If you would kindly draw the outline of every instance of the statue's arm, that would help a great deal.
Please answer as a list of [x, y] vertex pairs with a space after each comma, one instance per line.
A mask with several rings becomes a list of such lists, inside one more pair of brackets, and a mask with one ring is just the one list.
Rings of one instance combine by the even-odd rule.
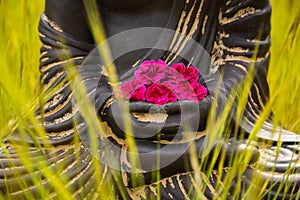
[[218, 18], [219, 25], [218, 30], [217, 37], [215, 41], [212, 57], [216, 66], [219, 66], [219, 71], [224, 73], [224, 87], [227, 94], [244, 79], [253, 63], [256, 76], [254, 81], [255, 87], [259, 89], [259, 96], [255, 96], [259, 103], [264, 104], [269, 95], [266, 79], [269, 62], [270, 34], [270, 26], [271, 8], [269, 0], [243, 0], [237, 1], [225, 0], [222, 4]]
[[84, 4], [82, 0], [63, 0], [65, 1], [57, 0], [46, 0], [45, 13], [48, 17], [58, 25], [64, 32], [69, 34], [73, 36], [79, 40], [88, 43], [93, 43], [93, 38], [91, 34], [89, 29], [87, 16], [85, 10]]
[[[66, 71], [67, 67], [71, 66], [77, 68], [82, 64], [86, 57], [95, 46], [86, 22], [84, 8], [82, 2], [78, 0], [70, 1], [47, 0], [45, 10], [41, 17], [39, 25], [39, 30], [41, 42], [42, 42], [40, 63], [41, 79], [41, 84], [44, 90], [45, 94], [53, 93], [53, 95], [50, 99], [46, 99], [43, 105], [36, 113], [38, 116], [42, 114], [43, 115], [44, 127], [47, 132], [57, 132], [59, 135], [61, 131], [65, 131], [73, 129], [73, 117], [76, 113], [72, 113], [72, 93]], [[53, 144], [60, 143], [60, 141], [54, 141]], [[67, 114], [72, 117], [63, 117]], [[59, 123], [55, 122], [59, 120]]]

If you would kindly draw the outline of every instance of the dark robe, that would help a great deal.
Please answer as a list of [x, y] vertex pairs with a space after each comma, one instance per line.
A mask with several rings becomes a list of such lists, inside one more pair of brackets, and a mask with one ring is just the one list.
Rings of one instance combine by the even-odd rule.
[[[254, 187], [254, 191], [259, 191], [260, 184], [254, 185], [250, 183], [254, 173], [263, 180], [270, 179], [268, 196], [275, 196], [277, 188], [270, 187], [284, 176], [274, 177], [269, 166], [261, 172], [253, 167], [253, 163], [264, 163], [264, 159], [258, 159], [259, 147], [251, 149], [252, 159], [248, 160], [241, 173], [236, 172], [230, 186], [221, 185], [232, 166], [229, 160], [232, 155], [239, 155], [246, 151], [243, 147], [246, 143], [243, 139], [250, 134], [258, 117], [268, 100], [269, 94], [268, 84], [266, 80], [270, 55], [270, 24], [271, 8], [268, 0], [226, 0], [154, 1], [150, 3], [145, 0], [142, 10], [129, 1], [128, 5], [115, 1], [97, 1], [99, 14], [103, 20], [104, 28], [108, 39], [133, 29], [131, 37], [125, 34], [119, 37], [125, 41], [109, 41], [112, 54], [127, 45], [132, 49], [114, 60], [120, 83], [132, 78], [139, 63], [145, 60], [161, 59], [170, 64], [181, 62], [198, 67], [201, 74], [201, 81], [210, 91], [204, 102], [197, 107], [201, 112], [195, 132], [202, 133], [194, 135], [194, 145], [199, 161], [214, 159], [213, 152], [217, 151], [221, 152], [213, 168], [205, 167], [195, 172], [190, 156], [190, 143], [183, 142], [183, 133], [179, 133], [180, 113], [175, 115], [170, 114], [166, 123], [169, 127], [163, 127], [159, 140], [157, 135], [143, 138], [146, 134], [134, 128], [134, 136], [139, 154], [140, 165], [135, 167], [129, 158], [131, 155], [125, 142], [126, 133], [119, 128], [116, 119], [119, 115], [111, 108], [114, 103], [112, 90], [108, 79], [103, 71], [101, 53], [95, 50], [97, 46], [92, 33], [84, 3], [78, 0], [68, 1], [52, 0], [46, 2], [46, 9], [41, 18], [39, 28], [42, 43], [40, 69], [44, 93], [50, 96], [36, 113], [47, 133], [46, 137], [28, 135], [25, 140], [31, 147], [28, 152], [30, 156], [37, 157], [36, 151], [42, 150], [47, 153], [39, 155], [49, 162], [46, 168], [54, 170], [58, 168], [57, 175], [66, 175], [66, 188], [71, 190], [74, 198], [97, 198], [100, 193], [115, 185], [111, 191], [118, 198], [135, 198], [142, 199], [159, 195], [162, 199], [206, 198], [211, 199], [217, 195], [224, 195], [228, 198], [243, 196], [248, 188]], [[24, 197], [26, 191], [36, 197], [40, 197], [38, 189], [12, 148], [8, 148], [9, 156], [0, 159], [2, 176], [7, 178], [1, 180], [1, 190], [5, 195], [9, 194], [14, 198]], [[203, 155], [204, 140], [209, 134], [205, 128], [209, 109], [215, 99], [221, 107], [232, 98], [235, 99], [231, 110], [229, 127], [221, 135], [229, 135], [224, 139], [218, 137], [212, 146], [211, 153]], [[96, 112], [91, 117], [98, 121], [97, 116], [101, 119], [105, 130], [95, 128], [95, 132], [102, 130], [102, 135], [97, 138], [97, 156], [93, 155], [90, 144], [92, 140], [89, 134], [94, 125], [88, 125], [85, 120], [86, 115], [79, 108], [85, 105], [74, 97], [72, 90], [76, 90], [67, 75], [76, 69], [87, 92], [90, 101]], [[242, 83], [250, 72], [254, 74], [254, 78], [242, 118], [236, 117], [236, 109]], [[299, 137], [284, 130], [282, 138], [273, 135], [270, 130], [272, 126], [266, 121], [262, 130], [257, 133], [258, 137], [268, 141], [286, 140], [286, 142], [299, 141]], [[139, 33], [146, 30], [157, 30], [155, 37], [150, 35], [151, 40], [155, 39], [152, 47], [137, 48], [146, 38], [138, 38]], [[13, 142], [18, 143], [17, 147], [22, 147], [25, 138], [16, 133], [4, 141], [7, 148]], [[55, 197], [60, 197], [44, 175], [36, 169], [38, 174], [42, 177], [44, 187], [48, 187]], [[16, 168], [26, 184], [22, 185], [15, 181], [15, 173], [9, 173], [6, 169]], [[147, 114], [147, 105], [134, 102], [130, 104], [131, 110], [144, 109]], [[156, 170], [160, 175], [159, 179], [153, 178], [152, 167], [159, 165]], [[274, 171], [283, 172], [289, 168], [285, 164]], [[284, 150], [292, 152], [295, 147], [287, 144]], [[97, 165], [104, 180], [97, 179]], [[189, 111], [181, 120], [189, 117], [193, 118], [193, 112]], [[225, 158], [221, 171], [217, 162], [222, 162], [222, 154]], [[170, 105], [167, 109], [179, 110], [178, 105]], [[202, 181], [203, 185], [196, 181], [198, 175]], [[293, 197], [294, 193], [290, 193], [285, 197]], [[232, 137], [238, 133], [238, 140]], [[221, 87], [217, 86], [221, 77]], [[219, 97], [213, 98], [217, 91]], [[284, 194], [281, 188], [279, 196]], [[149, 130], [156, 126], [150, 125]], [[223, 113], [221, 108], [217, 113]], [[98, 156], [101, 162], [94, 158]], [[161, 162], [157, 162], [158, 156]]]

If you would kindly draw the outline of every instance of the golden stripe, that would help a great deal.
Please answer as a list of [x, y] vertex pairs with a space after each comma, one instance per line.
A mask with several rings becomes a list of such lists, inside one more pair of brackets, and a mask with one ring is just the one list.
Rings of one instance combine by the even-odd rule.
[[41, 67], [40, 71], [41, 69], [41, 72], [49, 71], [48, 70], [58, 65], [62, 65], [75, 60], [79, 60], [85, 58], [81, 56], [77, 56], [77, 57], [70, 58], [66, 60], [57, 62], [54, 62], [48, 65]]
[[[58, 139], [65, 138], [65, 137], [73, 134], [77, 131], [73, 128], [71, 129], [70, 129], [66, 131], [57, 132], [47, 133], [47, 136], [48, 138], [51, 137], [51, 139], [57, 140]], [[77, 127], [78, 129], [78, 126]]]
[[52, 77], [47, 84], [45, 84], [43, 88], [45, 92], [46, 91], [49, 90], [53, 85], [58, 84], [57, 81], [59, 78], [60, 77], [65, 74], [65, 71], [61, 71], [57, 73], [56, 72], [55, 76]]
[[[32, 185], [24, 189], [14, 192], [15, 193], [10, 193], [11, 196], [17, 195], [25, 192], [26, 191], [33, 189], [34, 189], [38, 186], [34, 185]], [[60, 160], [52, 163], [46, 167], [46, 168], [50, 169], [48, 168], [54, 167], [54, 165], [56, 165], [62, 162], [60, 162], [62, 159], [66, 160], [63, 158]], [[50, 183], [49, 182], [49, 180], [44, 179], [41, 183], [42, 184]], [[71, 149], [71, 148], [67, 150], [66, 150], [60, 154], [56, 156], [59, 156], [63, 154], [67, 153], [67, 151]], [[59, 150], [55, 149], [54, 149], [55, 151], [53, 152], [57, 152], [62, 149], [66, 149], [64, 148], [60, 148]], [[42, 171], [43, 169], [40, 171], [38, 172], [42, 174]], [[23, 176], [30, 175], [28, 174], [24, 174]], [[71, 156], [73, 155], [70, 155], [67, 157]], [[42, 163], [44, 161], [43, 159]]]
[[202, 27], [202, 32], [201, 30], [202, 35], [204, 35], [206, 27], [206, 24], [208, 19], [208, 15], [205, 15], [204, 21]]
[[186, 2], [185, 6], [181, 14], [179, 21], [177, 25], [177, 28], [175, 30], [175, 35], [174, 35], [170, 45], [169, 49], [173, 49], [178, 36], [181, 32], [180, 30], [181, 28], [181, 24], [183, 23], [186, 16], [186, 12], [185, 10], [187, 6], [188, 2]]
[[211, 183], [206, 175], [202, 172], [200, 172], [201, 177], [205, 182], [207, 186], [211, 192], [212, 194], [216, 194], [215, 188], [214, 187]]
[[225, 4], [227, 7], [232, 1], [232, 0], [228, 0]]
[[71, 93], [65, 101], [61, 104], [55, 107], [56, 108], [52, 110], [48, 112], [46, 112], [43, 116], [43, 117], [47, 117], [53, 115], [66, 106], [71, 100], [73, 96], [72, 93]]
[[[191, 174], [190, 176], [190, 179], [197, 193], [202, 200], [208, 200], [204, 194], [203, 194], [201, 190], [203, 188], [199, 188], [199, 184], [195, 182], [194, 178]], [[201, 175], [201, 172], [200, 173]]]
[[41, 46], [47, 49], [52, 49], [52, 46], [51, 46], [44, 44]]
[[249, 99], [252, 105], [258, 109], [259, 108], [258, 104], [254, 101], [251, 90], [249, 92]]
[[155, 196], [158, 196], [157, 192], [157, 188], [152, 185], [149, 185], [150, 192], [151, 190]]
[[39, 36], [42, 38], [46, 38], [46, 35], [43, 34], [39, 32]]
[[261, 106], [264, 107], [265, 105], [263, 102], [263, 100], [260, 94], [260, 91], [256, 83], [253, 84], [253, 85], [256, 91], [257, 97], [258, 95], [258, 100]]
[[248, 8], [241, 9], [236, 13], [235, 14], [233, 17], [229, 18], [223, 17], [221, 11], [219, 17], [219, 21], [220, 25], [225, 25], [233, 22], [242, 18], [244, 18], [250, 15], [254, 15], [253, 14], [261, 12], [261, 10], [260, 9], [256, 9], [253, 7], [246, 7]]
[[47, 14], [43, 14], [42, 16], [43, 20], [44, 20], [55, 30], [59, 32], [63, 33], [63, 30], [53, 21], [49, 19], [46, 15]]
[[237, 63], [233, 63], [235, 64], [233, 65], [237, 67], [243, 71], [247, 74], [248, 72], [247, 68], [243, 65]]
[[225, 59], [225, 61], [243, 61], [248, 63], [251, 64], [251, 62], [255, 61], [260, 62], [264, 60], [266, 58], [264, 57], [256, 57], [256, 58], [254, 61], [253, 58], [250, 58], [245, 56], [241, 56], [227, 55]]
[[59, 94], [55, 94], [52, 99], [53, 100], [51, 100], [47, 102], [43, 105], [44, 109], [47, 109], [51, 107], [56, 105], [64, 96], [62, 93], [57, 93]]
[[49, 51], [45, 50], [43, 51], [42, 51], [40, 55], [41, 57], [45, 56], [48, 52]]
[[[193, 5], [187, 16], [186, 15], [186, 11], [183, 11], [180, 18], [179, 22], [180, 22], [177, 27], [176, 32], [176, 33], [178, 32], [180, 34], [175, 34], [177, 42], [174, 45], [174, 47], [170, 48], [172, 53], [176, 52], [172, 59], [171, 56], [173, 55], [171, 54], [170, 53], [166, 59], [167, 64], [168, 63], [170, 63], [176, 58], [173, 58], [178, 56], [178, 53], [177, 49], [178, 49], [180, 44], [181, 44], [182, 39], [186, 37], [187, 33], [186, 34], [187, 30], [188, 24], [192, 14], [195, 8], [196, 1], [194, 1]], [[182, 30], [180, 30], [180, 27], [183, 26]], [[186, 8], [187, 6], [187, 1], [185, 6]], [[178, 37], [179, 35], [179, 39]], [[172, 44], [171, 46], [173, 46]]]
[[183, 50], [186, 44], [192, 37], [197, 30], [201, 13], [203, 7], [204, 1], [205, 0], [202, 0], [198, 9], [192, 26], [189, 32], [187, 34], [186, 32], [188, 24], [191, 20], [191, 16], [196, 6], [196, 2], [195, 0], [192, 8], [188, 15], [186, 20], [184, 24], [185, 29], [182, 31], [185, 31], [184, 35], [181, 35], [181, 39], [177, 42], [177, 44], [172, 51], [176, 52], [173, 57], [173, 58], [168, 57], [167, 59], [171, 59], [167, 62], [169, 63], [172, 63], [176, 58]]
[[180, 175], [177, 175], [176, 178], [177, 181], [180, 189], [186, 200], [189, 199], [190, 199], [190, 198], [186, 192], [185, 188], [184, 187], [180, 178]]
[[90, 177], [84, 184], [80, 185], [80, 188], [79, 188], [75, 191], [72, 193], [72, 198], [74, 198], [82, 192], [83, 192], [84, 187], [90, 183], [95, 177], [96, 179], [96, 175], [94, 172]]
[[[88, 162], [87, 166], [74, 177], [66, 184], [66, 187], [70, 186], [84, 175], [86, 171], [90, 170], [89, 169], [92, 165], [92, 160], [89, 162]], [[77, 162], [73, 162], [72, 164], [68, 166], [69, 167], [65, 169], [61, 174], [67, 173], [70, 168], [71, 170], [71, 167], [78, 164]]]

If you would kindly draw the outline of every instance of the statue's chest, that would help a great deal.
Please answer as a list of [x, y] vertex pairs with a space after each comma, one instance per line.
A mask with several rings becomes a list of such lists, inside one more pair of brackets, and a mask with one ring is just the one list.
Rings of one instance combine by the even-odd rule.
[[[171, 17], [173, 9], [173, 1], [171, 0], [157, 1], [155, 0], [144, 4], [139, 6], [135, 5], [138, 3], [130, 3], [133, 1], [122, 1], [122, 3], [118, 4], [118, 0], [113, 0], [110, 2], [104, 3], [99, 5], [107, 35], [111, 36], [124, 31], [133, 29], [137, 28], [148, 27], [160, 27], [165, 28], [167, 27]], [[149, 1], [147, 0], [143, 0], [140, 2]], [[126, 6], [125, 2], [128, 4]]]

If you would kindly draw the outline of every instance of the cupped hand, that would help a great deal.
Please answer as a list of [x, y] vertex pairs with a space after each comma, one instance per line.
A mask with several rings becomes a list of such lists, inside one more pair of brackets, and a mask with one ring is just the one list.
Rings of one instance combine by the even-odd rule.
[[[105, 115], [101, 116], [104, 121], [106, 121], [109, 126], [116, 135], [121, 138], [125, 138], [127, 134], [131, 135], [137, 139], [146, 140], [154, 140], [161, 139], [170, 140], [174, 139], [181, 140], [183, 131], [193, 132], [205, 130], [207, 118], [211, 105], [211, 98], [208, 94], [201, 102], [195, 102], [186, 100], [173, 102], [162, 105], [156, 105], [151, 103], [136, 101], [113, 101], [107, 109]], [[129, 126], [125, 127], [125, 123], [129, 124]], [[127, 119], [123, 118], [127, 116]]]

